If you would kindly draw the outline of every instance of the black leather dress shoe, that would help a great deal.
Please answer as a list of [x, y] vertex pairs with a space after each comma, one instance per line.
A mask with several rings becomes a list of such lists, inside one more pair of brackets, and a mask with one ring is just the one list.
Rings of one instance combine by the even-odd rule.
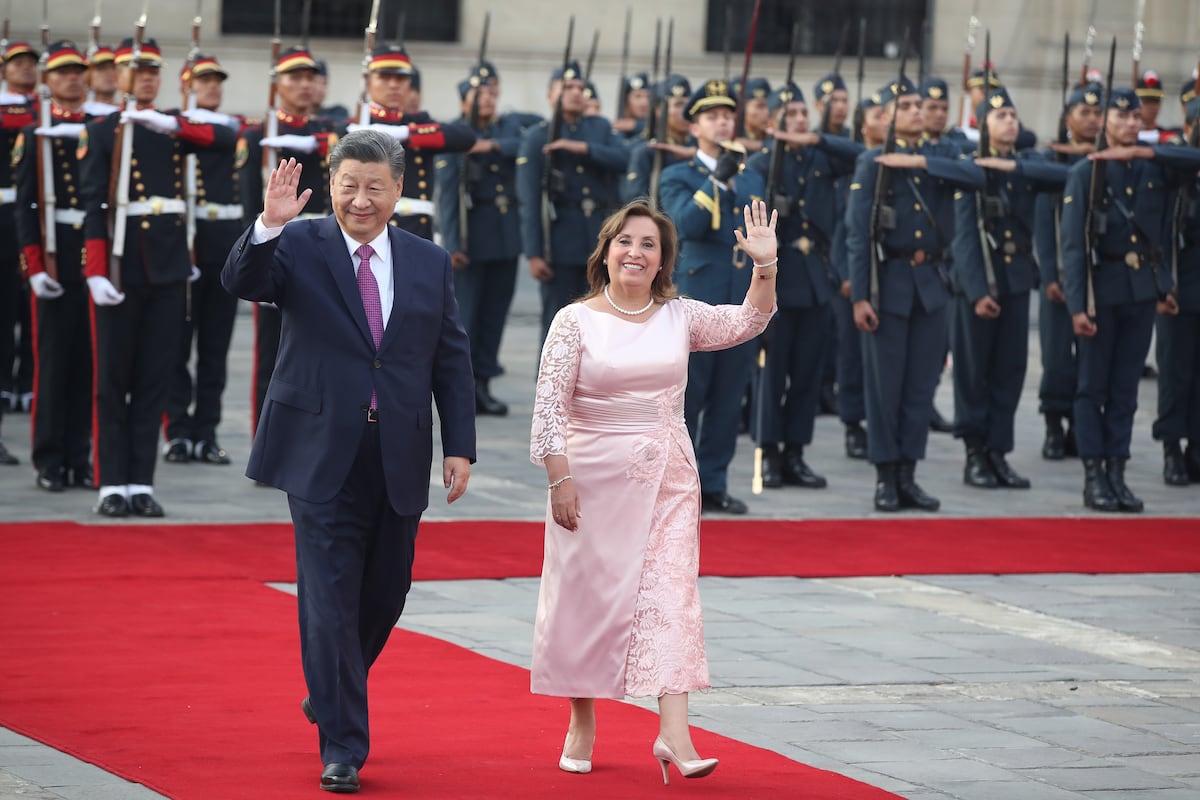
[[321, 776], [320, 787], [324, 790], [336, 793], [358, 793], [359, 787], [358, 769], [352, 765], [332, 763], [325, 766]]
[[185, 463], [189, 461], [191, 457], [191, 449], [190, 444], [187, 440], [181, 439], [173, 439], [166, 444], [164, 448], [164, 457], [167, 462], [176, 463]]
[[1004, 454], [993, 450], [987, 450], [987, 459], [1000, 486], [1006, 488], [1027, 489], [1031, 488], [1031, 480], [1015, 472], [1007, 462]]
[[66, 482], [69, 487], [76, 488], [83, 488], [92, 489], [96, 488], [94, 480], [94, 476], [92, 468], [86, 464], [69, 469], [68, 472]]
[[231, 464], [231, 460], [226, 451], [215, 442], [202, 441], [195, 444], [193, 455], [194, 460], [205, 463], [221, 465], [227, 465]]
[[96, 512], [102, 516], [113, 517], [125, 517], [129, 515], [129, 503], [123, 495], [115, 494], [110, 494], [101, 499], [96, 508]]
[[56, 493], [64, 491], [65, 487], [64, 472], [61, 468], [48, 468], [39, 472], [36, 478], [36, 483], [37, 487], [49, 492]]
[[475, 395], [476, 403], [476, 413], [481, 415], [498, 416], [505, 416], [508, 412], [508, 405], [491, 395], [486, 382], [479, 381], [476, 385]]
[[867, 455], [867, 434], [860, 423], [856, 422], [846, 425], [845, 433], [845, 450], [847, 458], [858, 459], [865, 459]]
[[301, 709], [309, 723], [316, 724], [317, 720], [311, 702], [311, 698], [306, 696], [301, 703]]
[[5, 465], [15, 465], [19, 464], [19, 459], [8, 452], [3, 443], [0, 441], [0, 464]]
[[731, 496], [726, 492], [711, 492], [702, 494], [702, 511], [708, 511], [740, 515], [748, 513], [748, 508], [745, 503]]
[[827, 487], [827, 478], [813, 472], [804, 460], [801, 447], [790, 447], [785, 449], [783, 456], [783, 480], [786, 485], [817, 489]]
[[784, 484], [782, 472], [782, 458], [775, 444], [764, 445], [762, 465], [762, 482], [764, 488], [781, 488]]
[[163, 517], [165, 514], [164, 509], [154, 499], [152, 494], [142, 493], [132, 495], [129, 502], [129, 510], [132, 515], [146, 517]]

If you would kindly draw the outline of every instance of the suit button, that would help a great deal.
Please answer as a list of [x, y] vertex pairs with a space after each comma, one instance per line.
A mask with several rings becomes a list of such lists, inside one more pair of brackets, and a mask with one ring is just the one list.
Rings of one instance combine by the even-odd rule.
[[382, 361], [379, 359], [375, 359], [373, 363], [374, 368], [378, 369], [382, 367]]

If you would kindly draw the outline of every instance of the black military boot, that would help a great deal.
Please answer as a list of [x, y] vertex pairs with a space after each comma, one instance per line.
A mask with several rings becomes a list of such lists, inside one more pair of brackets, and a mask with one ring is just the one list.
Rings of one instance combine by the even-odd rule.
[[1062, 460], [1065, 456], [1066, 439], [1062, 424], [1063, 420], [1061, 415], [1048, 413], [1045, 415], [1046, 431], [1042, 451], [1043, 458], [1049, 460]]
[[846, 424], [845, 437], [845, 450], [848, 458], [857, 459], [865, 459], [867, 454], [867, 433], [859, 422]]
[[1143, 511], [1144, 507], [1143, 501], [1135, 496], [1126, 484], [1124, 478], [1125, 467], [1127, 458], [1111, 457], [1106, 460], [1106, 470], [1108, 481], [1117, 500], [1120, 510], [1135, 513]]
[[940, 507], [940, 501], [936, 498], [929, 495], [915, 482], [915, 462], [910, 460], [901, 460], [897, 472], [897, 493], [902, 508], [914, 508], [926, 511], [937, 511]]
[[477, 414], [497, 416], [505, 416], [508, 412], [508, 406], [490, 394], [487, 380], [477, 378], [475, 392]]
[[1007, 488], [1026, 489], [1031, 488], [1031, 481], [1015, 472], [1007, 462], [1004, 454], [994, 450], [986, 450], [987, 459], [1000, 486]]
[[774, 443], [763, 444], [762, 471], [763, 488], [781, 488], [784, 484], [782, 466], [782, 457], [778, 449], [778, 445]]
[[803, 459], [803, 447], [798, 445], [788, 445], [784, 447], [783, 458], [783, 468], [782, 473], [783, 481], [786, 485], [817, 489], [827, 487], [827, 479], [813, 472]]
[[1163, 441], [1164, 464], [1163, 473], [1165, 484], [1173, 486], [1187, 486], [1190, 482], [1187, 466], [1185, 462], [1183, 452], [1178, 441]]
[[1083, 464], [1085, 471], [1085, 486], [1083, 492], [1083, 500], [1085, 507], [1098, 511], [1107, 512], [1117, 511], [1119, 507], [1118, 499], [1114, 493], [1104, 469], [1103, 461], [1099, 458], [1083, 458]]
[[963, 480], [965, 484], [979, 488], [996, 488], [1000, 482], [987, 457], [986, 450], [980, 440], [968, 437], [965, 441], [966, 453], [966, 461], [963, 474]]
[[900, 505], [897, 488], [897, 464], [893, 462], [876, 464], [877, 480], [874, 498], [874, 506], [876, 510], [887, 512], [899, 511]]

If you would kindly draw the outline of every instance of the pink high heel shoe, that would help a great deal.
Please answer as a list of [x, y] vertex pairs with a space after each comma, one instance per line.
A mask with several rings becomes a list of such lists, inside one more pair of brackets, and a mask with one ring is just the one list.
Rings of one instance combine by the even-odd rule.
[[664, 741], [659, 736], [655, 741], [653, 747], [653, 755], [659, 762], [662, 769], [664, 780], [664, 785], [669, 785], [669, 778], [668, 765], [673, 764], [684, 778], [699, 778], [709, 775], [717, 766], [719, 762], [718, 758], [700, 759], [685, 761], [679, 759]]
[[559, 768], [566, 772], [578, 774], [586, 774], [590, 772], [592, 768], [592, 764], [590, 759], [577, 759], [569, 758], [566, 754], [566, 747], [567, 741], [565, 738], [564, 743], [563, 752], [560, 757]]

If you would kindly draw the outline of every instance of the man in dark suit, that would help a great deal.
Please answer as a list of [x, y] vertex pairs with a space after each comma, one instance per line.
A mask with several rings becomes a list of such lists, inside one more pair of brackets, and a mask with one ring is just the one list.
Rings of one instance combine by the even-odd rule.
[[468, 339], [458, 318], [449, 254], [432, 243], [388, 223], [403, 186], [404, 150], [389, 134], [368, 128], [347, 134], [330, 153], [330, 183], [333, 217], [292, 222], [308, 202], [311, 188], [297, 194], [302, 167], [293, 159], [281, 163], [268, 180], [262, 214], [235, 244], [222, 273], [223, 286], [246, 300], [275, 303], [282, 313], [281, 345], [248, 464], [247, 476], [287, 491], [295, 529], [302, 661], [309, 695], [301, 704], [306, 717], [318, 724], [323, 770], [320, 787], [332, 792], [356, 792], [359, 771], [369, 752], [366, 676], [401, 614], [409, 587], [418, 521], [428, 504], [434, 401], [438, 404], [443, 448], [443, 479], [451, 503], [465, 492], [475, 454], [475, 399]]

